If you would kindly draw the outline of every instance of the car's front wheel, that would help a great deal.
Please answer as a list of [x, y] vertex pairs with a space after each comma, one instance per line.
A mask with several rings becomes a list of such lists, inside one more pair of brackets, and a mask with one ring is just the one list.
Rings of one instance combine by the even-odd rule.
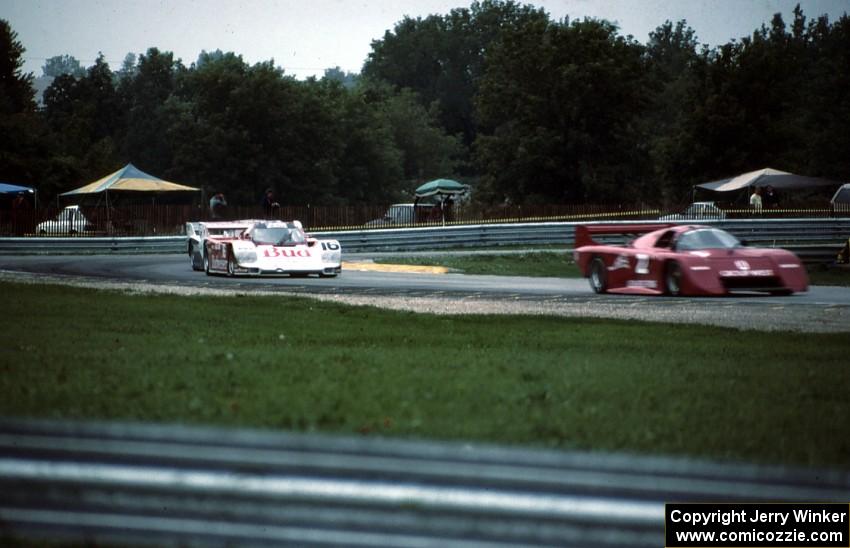
[[210, 270], [209, 257], [207, 252], [205, 249], [203, 256], [203, 269], [205, 273], [209, 276], [210, 274]]
[[589, 280], [591, 287], [594, 292], [599, 294], [607, 292], [607, 269], [603, 260], [599, 257], [595, 257], [592, 261], [590, 267]]
[[680, 265], [676, 262], [671, 262], [667, 264], [665, 271], [665, 290], [666, 294], [673, 296], [681, 295], [682, 271]]
[[190, 244], [188, 252], [190, 260], [190, 264], [193, 271], [198, 271], [203, 269], [203, 265], [198, 263], [198, 255], [195, 250], [194, 244]]

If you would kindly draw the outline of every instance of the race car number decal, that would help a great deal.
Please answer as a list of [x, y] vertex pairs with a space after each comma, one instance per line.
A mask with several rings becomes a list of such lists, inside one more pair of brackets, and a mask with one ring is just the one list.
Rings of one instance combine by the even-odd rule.
[[718, 274], [722, 277], [769, 277], [774, 275], [773, 269], [760, 269], [758, 270], [721, 270]]
[[324, 250], [328, 250], [333, 251], [338, 250], [340, 249], [340, 245], [338, 243], [334, 242], [323, 242], [321, 243], [323, 251]]
[[649, 274], [649, 268], [650, 256], [647, 254], [637, 254], [636, 256], [637, 262], [636, 260], [635, 273], [638, 274]]
[[654, 280], [630, 280], [626, 282], [626, 286], [632, 288], [642, 288], [657, 289], [657, 282]]
[[609, 270], [613, 271], [621, 269], [628, 269], [630, 266], [628, 256], [622, 254], [617, 256], [611, 267], [609, 267]]
[[312, 257], [308, 249], [302, 249], [298, 250], [289, 248], [283, 248], [271, 247], [269, 248], [265, 248], [263, 253], [265, 257], [269, 258], [278, 257]]

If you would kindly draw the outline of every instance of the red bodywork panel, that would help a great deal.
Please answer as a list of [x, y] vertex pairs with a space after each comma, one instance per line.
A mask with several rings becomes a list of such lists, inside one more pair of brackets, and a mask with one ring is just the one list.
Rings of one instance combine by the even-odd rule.
[[[765, 291], [777, 294], [808, 291], [808, 280], [806, 271], [799, 259], [791, 251], [775, 248], [753, 248], [743, 247], [691, 250], [677, 250], [676, 243], [682, 234], [695, 230], [712, 228], [707, 226], [657, 224], [651, 225], [626, 224], [622, 225], [581, 225], [576, 227], [574, 258], [583, 276], [589, 277], [592, 263], [597, 258], [604, 263], [604, 292], [647, 295], [659, 295], [668, 293], [667, 273], [676, 268], [681, 272], [679, 279], [679, 295], [724, 295], [738, 291]], [[628, 245], [605, 245], [595, 242], [591, 236], [603, 234], [643, 234]]]

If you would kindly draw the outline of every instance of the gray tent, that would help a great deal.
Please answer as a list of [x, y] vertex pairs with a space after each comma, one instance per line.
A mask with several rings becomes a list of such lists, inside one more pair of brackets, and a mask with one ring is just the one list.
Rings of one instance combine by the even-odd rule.
[[850, 204], [850, 184], [845, 184], [838, 188], [831, 200], [831, 203], [836, 204]]
[[776, 189], [798, 189], [827, 186], [837, 186], [842, 183], [835, 181], [819, 178], [798, 175], [769, 168], [765, 168], [728, 178], [700, 184], [694, 187], [717, 192], [726, 192], [737, 191], [753, 187], [760, 187], [771, 186]]

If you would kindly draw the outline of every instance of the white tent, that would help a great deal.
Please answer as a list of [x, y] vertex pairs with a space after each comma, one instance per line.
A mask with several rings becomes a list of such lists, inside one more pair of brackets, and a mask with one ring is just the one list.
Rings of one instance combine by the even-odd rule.
[[831, 200], [832, 204], [850, 204], [850, 184], [845, 184], [838, 188]]
[[769, 168], [759, 170], [745, 173], [732, 177], [696, 185], [697, 188], [719, 192], [727, 192], [736, 191], [753, 187], [760, 187], [771, 186], [776, 189], [797, 189], [821, 186], [836, 186], [842, 183], [826, 179], [798, 175]]

